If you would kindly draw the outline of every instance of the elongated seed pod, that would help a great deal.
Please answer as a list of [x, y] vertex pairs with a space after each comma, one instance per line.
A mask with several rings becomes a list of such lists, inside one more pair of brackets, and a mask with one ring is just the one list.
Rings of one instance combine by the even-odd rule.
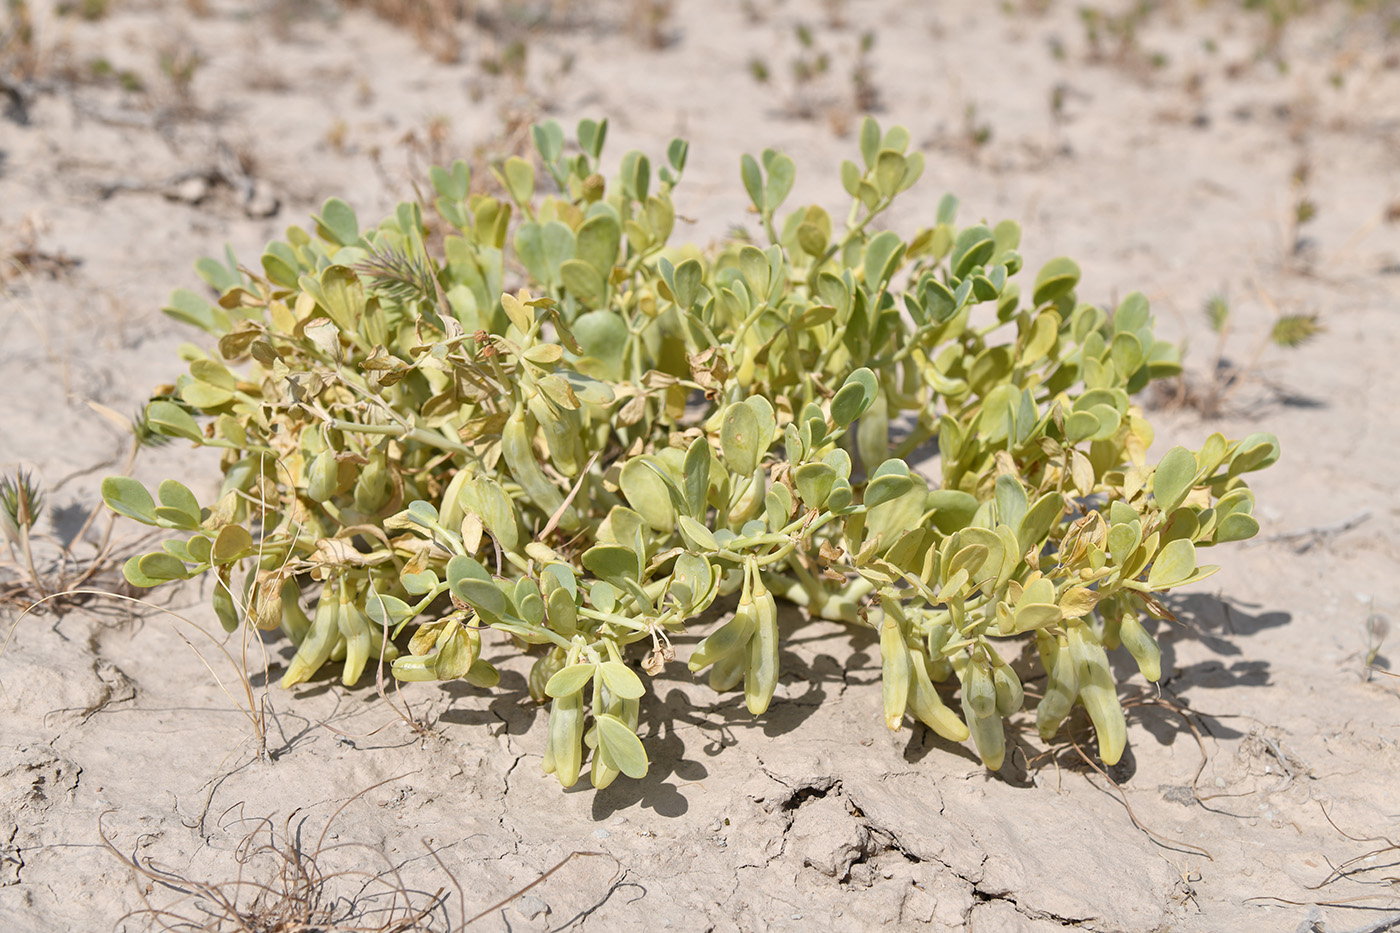
[[546, 730], [546, 741], [542, 763], [542, 769], [545, 774], [551, 774], [555, 773], [556, 767], [553, 751], [552, 737], [549, 730]]
[[444, 527], [455, 530], [459, 529], [465, 515], [465, 510], [461, 501], [462, 492], [465, 485], [473, 478], [474, 474], [470, 469], [460, 469], [454, 475], [442, 495], [439, 510], [439, 521]]
[[956, 713], [945, 705], [930, 679], [923, 653], [913, 650], [909, 654], [911, 665], [911, 682], [909, 700], [909, 707], [917, 718], [936, 733], [949, 741], [961, 743], [969, 738], [970, 733], [968, 727]]
[[339, 601], [338, 584], [333, 581], [326, 584], [319, 597], [313, 622], [281, 682], [284, 689], [309, 680], [329, 659], [341, 636], [338, 623]]
[[1048, 673], [1053, 667], [1059, 651], [1059, 644], [1055, 636], [1044, 629], [1037, 629], [1034, 634], [1037, 651], [1042, 668]]
[[602, 790], [611, 785], [621, 771], [614, 768], [600, 743], [597, 747], [593, 749], [590, 765], [590, 781], [595, 790]]
[[[590, 780], [596, 790], [602, 790], [609, 786], [621, 772], [615, 766], [605, 753], [601, 741], [594, 751], [591, 765]], [[614, 698], [610, 704], [607, 712], [619, 718], [635, 733], [639, 718], [639, 701], [635, 699]]]
[[727, 516], [730, 527], [737, 528], [757, 515], [765, 500], [767, 471], [761, 466], [756, 468], [751, 478], [751, 482], [741, 498], [734, 505]]
[[557, 698], [552, 701], [549, 723], [550, 743], [554, 756], [554, 774], [564, 788], [570, 787], [577, 781], [582, 765], [582, 744], [584, 729], [584, 712], [582, 690], [564, 697]]
[[211, 603], [223, 629], [230, 633], [237, 630], [241, 616], [240, 610], [234, 599], [231, 588], [231, 564], [218, 569], [212, 590]]
[[381, 659], [391, 663], [399, 657], [400, 652], [396, 645], [390, 640], [386, 640], [386, 632], [385, 628], [377, 624], [366, 615], [367, 623], [371, 633], [370, 660], [377, 663]]
[[909, 697], [912, 673], [909, 648], [898, 620], [893, 612], [887, 611], [880, 625], [880, 646], [882, 662], [882, 699], [886, 725], [891, 731], [901, 728]]
[[749, 642], [749, 660], [744, 679], [746, 706], [752, 715], [761, 715], [768, 708], [777, 685], [779, 672], [779, 634], [776, 603], [772, 594], [765, 587], [755, 572], [754, 597], [754, 610], [756, 618], [756, 630]]
[[335, 494], [338, 484], [339, 465], [335, 458], [335, 451], [328, 447], [315, 456], [308, 469], [306, 492], [307, 496], [316, 502], [325, 502]]
[[1121, 645], [1121, 617], [1111, 616], [1104, 619], [1100, 642], [1107, 652], [1115, 650]]
[[[548, 515], [553, 515], [563, 505], [564, 495], [544, 474], [536, 458], [523, 411], [518, 406], [508, 418], [502, 430], [502, 455], [512, 476], [538, 508]], [[562, 514], [559, 525], [566, 530], [574, 530], [580, 525], [576, 510], [570, 505]]]
[[346, 657], [341, 682], [346, 686], [353, 686], [358, 680], [369, 658], [373, 639], [368, 619], [351, 598], [351, 586], [341, 585], [339, 596], [338, 627], [346, 642]]
[[965, 684], [962, 699], [963, 711], [971, 737], [985, 766], [991, 770], [999, 770], [1004, 762], [1005, 752], [1005, 741], [1003, 720], [994, 710], [990, 716], [978, 716], [970, 705]]
[[571, 410], [556, 411], [549, 406], [542, 394], [537, 394], [527, 401], [528, 409], [542, 429], [545, 436], [553, 465], [565, 476], [573, 476], [577, 473], [580, 461], [580, 441], [581, 423], [576, 412]]
[[528, 690], [532, 698], [538, 703], [542, 703], [547, 697], [545, 687], [551, 677], [561, 669], [564, 665], [565, 654], [563, 649], [556, 647], [539, 657], [532, 666], [527, 679]]
[[744, 679], [749, 663], [749, 652], [746, 644], [744, 649], [722, 657], [715, 661], [710, 670], [708, 681], [710, 688], [720, 694], [733, 689]]
[[439, 680], [435, 667], [436, 654], [432, 654], [420, 656], [411, 654], [397, 658], [392, 662], [391, 673], [396, 680], [403, 682], [427, 682]]
[[1137, 663], [1142, 674], [1148, 681], [1155, 682], [1161, 677], [1161, 659], [1160, 650], [1154, 638], [1144, 629], [1135, 613], [1129, 612], [1123, 616], [1119, 631], [1122, 644], [1129, 652]]
[[997, 712], [1004, 717], [1009, 716], [1021, 709], [1024, 701], [1024, 692], [1019, 678], [1011, 667], [999, 658], [994, 658], [992, 675], [995, 689]]
[[979, 717], [986, 717], [995, 714], [997, 701], [995, 686], [990, 665], [985, 659], [971, 658], [963, 673], [962, 694], [965, 704]]
[[357, 510], [368, 515], [376, 515], [390, 500], [393, 489], [393, 482], [387, 466], [385, 453], [380, 450], [372, 450], [369, 455], [369, 462], [358, 475], [353, 490], [353, 499]]
[[1048, 742], [1058, 730], [1071, 711], [1078, 692], [1078, 676], [1064, 636], [1056, 637], [1042, 631], [1037, 631], [1037, 644], [1041, 652], [1042, 663], [1047, 673], [1047, 684], [1045, 693], [1037, 706], [1037, 729], [1042, 739]]
[[928, 646], [928, 662], [927, 669], [930, 679], [935, 682], [940, 683], [947, 681], [954, 673], [952, 664], [942, 653], [942, 647], [950, 641], [952, 627], [950, 623], [938, 623], [929, 627], [927, 638]]
[[1100, 756], [1105, 764], [1112, 765], [1119, 761], [1126, 743], [1126, 725], [1123, 712], [1116, 693], [1116, 687], [1104, 649], [1092, 631], [1085, 625], [1070, 625], [1068, 633], [1069, 649], [1074, 662], [1079, 684], [1079, 698], [1093, 722], [1098, 739]]
[[741, 606], [729, 620], [701, 641], [692, 652], [688, 664], [691, 671], [698, 671], [735, 652], [745, 652], [757, 626], [757, 617], [753, 603]]
[[288, 578], [281, 586], [280, 594], [282, 605], [280, 624], [283, 631], [295, 646], [299, 646], [310, 629], [312, 624], [300, 605], [300, 588], [293, 579]]

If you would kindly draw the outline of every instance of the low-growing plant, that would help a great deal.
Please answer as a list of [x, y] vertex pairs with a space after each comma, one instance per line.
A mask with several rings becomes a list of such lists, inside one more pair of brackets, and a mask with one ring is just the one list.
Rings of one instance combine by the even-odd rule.
[[785, 115], [800, 119], [813, 119], [823, 115], [838, 135], [844, 136], [849, 132], [854, 116], [880, 108], [880, 91], [873, 78], [872, 55], [877, 35], [873, 30], [861, 33], [850, 56], [848, 77], [849, 93], [841, 92], [839, 81], [832, 80], [840, 64], [809, 25], [800, 23], [793, 29], [798, 49], [787, 67], [774, 69], [769, 59], [754, 57], [748, 63], [749, 74], [760, 84], [772, 84], [783, 97], [782, 110]]
[[[54, 526], [44, 485], [37, 474], [21, 469], [14, 472], [0, 472], [0, 540], [5, 547], [0, 553], [0, 609], [23, 607], [25, 613], [41, 605], [60, 615], [69, 605], [83, 601], [95, 591], [79, 589], [100, 575], [114, 570], [117, 559], [111, 544], [116, 515], [95, 507], [79, 527], [61, 535], [44, 532], [40, 521], [48, 516]], [[90, 401], [93, 408], [131, 433], [131, 446], [124, 470], [129, 472], [142, 446], [168, 443], [168, 438], [151, 433], [143, 415], [127, 422], [120, 414]], [[101, 533], [89, 542], [88, 535], [100, 516], [107, 519]], [[0, 642], [2, 655], [15, 629], [12, 625]]]
[[[240, 622], [231, 594], [241, 592], [253, 625], [283, 630], [298, 647], [282, 682], [292, 688], [333, 663], [350, 685], [378, 660], [401, 681], [462, 680], [489, 689], [499, 676], [482, 652], [483, 629], [497, 629], [534, 656], [528, 690], [550, 708], [544, 768], [569, 787], [587, 765], [595, 788], [648, 771], [637, 729], [648, 676], [662, 672], [687, 627], [732, 607], [686, 659], [718, 692], [742, 688], [749, 712], [764, 714], [781, 676], [778, 601], [879, 634], [885, 724], [897, 730], [910, 714], [953, 743], [972, 739], [988, 768], [1005, 761], [1004, 719], [1023, 707], [1022, 679], [1012, 665], [1030, 644], [1047, 680], [1035, 722], [1048, 741], [1079, 702], [1091, 716], [1104, 762], [1120, 760], [1126, 727], [1107, 653], [1123, 645], [1150, 681], [1160, 677], [1159, 650], [1144, 620], [1171, 617], [1157, 594], [1207, 577], [1197, 551], [1257, 533], [1244, 474], [1275, 462], [1280, 448], [1267, 433], [1232, 441], [1213, 433], [1196, 452], [1177, 446], [1149, 464], [1153, 433], [1132, 395], [1180, 369], [1177, 348], [1156, 338], [1147, 299], [1133, 292], [1111, 312], [1079, 299], [1080, 268], [1067, 257], [1051, 260], [1023, 287], [1017, 223], [956, 225], [957, 200], [944, 196], [931, 223], [908, 239], [874, 224], [923, 172], [906, 130], [865, 119], [859, 134], [860, 160], [840, 165], [850, 203], [843, 223], [815, 204], [780, 213], [794, 185], [794, 161], [773, 149], [741, 160], [741, 177], [769, 245], [733, 239], [711, 250], [669, 245], [688, 144], [672, 140], [662, 165], [629, 151], [610, 183], [599, 172], [607, 122], [582, 121], [574, 148], [553, 120], [533, 128], [539, 166], [515, 156], [493, 168], [500, 197], [476, 189], [466, 163], [432, 169], [434, 223], [412, 202], [368, 230], [344, 201], [329, 199], [309, 230], [293, 227], [262, 254], [260, 271], [205, 258], [196, 267], [219, 301], [177, 290], [165, 311], [217, 338], [215, 353], [185, 346], [188, 370], [146, 409], [156, 431], [224, 451], [222, 491], [206, 508], [185, 485], [167, 479], [153, 496], [133, 478], [107, 478], [102, 494], [117, 513], [186, 534], [126, 563], [127, 579], [143, 587], [214, 572], [214, 611], [229, 629]], [[910, 469], [909, 457], [937, 445], [938, 478]], [[961, 685], [951, 709], [942, 683]]]
[[1208, 418], [1218, 417], [1229, 401], [1240, 388], [1257, 380], [1257, 370], [1264, 352], [1271, 347], [1287, 350], [1294, 350], [1309, 342], [1326, 329], [1316, 313], [1281, 313], [1266, 293], [1259, 291], [1260, 298], [1273, 315], [1273, 324], [1255, 334], [1254, 344], [1243, 361], [1231, 360], [1226, 351], [1235, 330], [1229, 298], [1223, 292], [1212, 295], [1205, 303], [1204, 312], [1209, 328], [1217, 336], [1207, 377], [1198, 384], [1183, 375], [1178, 377], [1174, 400], [1177, 404], [1189, 405]]

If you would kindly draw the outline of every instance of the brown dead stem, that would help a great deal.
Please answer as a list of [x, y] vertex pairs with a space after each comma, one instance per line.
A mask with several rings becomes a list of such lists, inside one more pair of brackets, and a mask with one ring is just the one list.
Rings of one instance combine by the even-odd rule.
[[[101, 820], [114, 811], [105, 811], [97, 824], [102, 843], [129, 869], [143, 905], [121, 919], [140, 918], [169, 933], [204, 931], [238, 931], [242, 933], [304, 933], [408, 933], [463, 930], [537, 887], [578, 857], [612, 858], [617, 868], [610, 882], [619, 876], [622, 865], [608, 853], [581, 850], [572, 852], [524, 886], [471, 917], [466, 917], [464, 889], [435, 849], [424, 839], [424, 847], [441, 870], [458, 899], [457, 923], [448, 918], [448, 884], [430, 892], [409, 887], [398, 866], [376, 847], [361, 843], [325, 844], [333, 823], [348, 806], [375, 789], [408, 776], [404, 774], [381, 781], [348, 798], [328, 817], [313, 848], [305, 849], [300, 843], [302, 825], [293, 823], [298, 811], [288, 814], [279, 831], [272, 817], [242, 817], [243, 801], [224, 812], [240, 811], [234, 822], [252, 822], [253, 828], [234, 846], [235, 877], [224, 881], [204, 880], [158, 864], [153, 858], [142, 859], [138, 850], [129, 855], [118, 849]], [[341, 849], [361, 849], [384, 863], [380, 870], [326, 868], [327, 857]], [[157, 887], [174, 895], [172, 903], [158, 903], [151, 898]]]

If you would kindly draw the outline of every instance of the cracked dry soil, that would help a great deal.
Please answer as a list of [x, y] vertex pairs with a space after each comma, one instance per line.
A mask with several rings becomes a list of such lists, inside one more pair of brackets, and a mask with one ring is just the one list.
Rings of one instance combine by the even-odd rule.
[[[1400, 369], [1400, 60], [1377, 15], [1326, 3], [1277, 34], [1238, 3], [1168, 3], [1139, 25], [1133, 43], [1092, 42], [1075, 3], [678, 1], [649, 33], [638, 2], [465, 4], [469, 17], [426, 38], [458, 58], [439, 62], [405, 29], [335, 2], [111, 0], [93, 20], [32, 0], [33, 56], [0, 44], [0, 468], [31, 467], [46, 481], [58, 533], [95, 507], [100, 476], [121, 467], [123, 441], [87, 402], [128, 413], [179, 370], [176, 346], [194, 338], [158, 313], [171, 288], [193, 286], [192, 261], [230, 246], [246, 261], [334, 193], [371, 219], [421, 188], [429, 162], [464, 157], [482, 166], [517, 150], [529, 119], [610, 117], [609, 166], [631, 147], [657, 154], [673, 134], [691, 139], [690, 165], [676, 198], [685, 238], [704, 244], [746, 221], [738, 155], [773, 145], [797, 160], [795, 203], [841, 204], [837, 165], [853, 153], [857, 103], [879, 103], [881, 123], [907, 125], [929, 168], [890, 223], [908, 232], [928, 220], [945, 190], [962, 198], [962, 216], [1020, 220], [1028, 267], [1074, 255], [1095, 302], [1144, 290], [1167, 337], [1188, 340], [1188, 402], [1209, 388], [1213, 341], [1198, 310], [1217, 291], [1230, 295], [1236, 316], [1225, 358], [1243, 360], [1276, 311], [1317, 313], [1327, 330], [1298, 351], [1270, 350], [1214, 417], [1170, 403], [1154, 409], [1158, 452], [1211, 433], [1277, 432], [1285, 458], [1255, 483], [1264, 529], [1259, 541], [1220, 554], [1221, 574], [1172, 602], [1182, 624], [1161, 629], [1164, 702], [1190, 707], [1202, 742], [1128, 665], [1121, 669], [1131, 748], [1108, 782], [1063, 741], [1047, 750], [1024, 713], [1012, 722], [1008, 763], [1000, 775], [920, 728], [889, 732], [881, 725], [877, 647], [865, 633], [785, 615], [784, 677], [770, 713], [753, 721], [733, 696], [714, 697], [675, 662], [651, 681], [641, 732], [654, 765], [646, 780], [564, 792], [540, 770], [544, 716], [524, 698], [525, 663], [506, 661], [499, 690], [413, 684], [401, 694], [425, 728], [410, 729], [367, 687], [345, 691], [324, 676], [293, 695], [271, 688], [291, 654], [285, 643], [253, 644], [253, 682], [266, 733], [257, 737], [232, 671], [203, 638], [158, 612], [131, 613], [109, 600], [23, 618], [0, 659], [0, 931], [144, 929], [140, 899], [192, 908], [175, 891], [134, 878], [100, 840], [192, 879], [233, 879], [241, 841], [263, 816], [361, 856], [365, 865], [397, 865], [405, 888], [446, 900], [423, 924], [444, 931], [583, 852], [474, 930], [657, 930], [1240, 931], [1384, 929], [1400, 912], [1392, 850], [1331, 879], [1335, 867], [1400, 838], [1400, 689], [1364, 666], [1395, 667], [1375, 619], [1396, 611]], [[216, 485], [216, 458], [177, 445], [142, 453], [135, 474], [147, 483], [178, 475], [206, 496]], [[801, 86], [790, 81], [801, 21], [831, 58], [829, 73]], [[198, 583], [153, 598], [217, 633]], [[861, 31], [876, 36], [864, 78], [878, 99], [851, 97]], [[500, 67], [516, 38], [529, 50], [520, 71]], [[1317, 209], [1304, 227], [1288, 221], [1302, 197]], [[118, 526], [118, 544], [135, 548], [136, 529]], [[767, 61], [773, 80], [755, 81], [753, 60]]]

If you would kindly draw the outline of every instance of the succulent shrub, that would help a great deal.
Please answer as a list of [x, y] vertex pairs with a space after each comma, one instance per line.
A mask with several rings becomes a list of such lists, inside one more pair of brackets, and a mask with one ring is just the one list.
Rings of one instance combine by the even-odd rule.
[[[294, 227], [262, 254], [260, 271], [206, 258], [197, 269], [219, 299], [177, 290], [165, 311], [218, 339], [212, 352], [185, 347], [188, 370], [150, 402], [145, 417], [156, 432], [224, 450], [222, 493], [207, 508], [180, 482], [164, 481], [154, 495], [129, 477], [105, 480], [104, 499], [121, 515], [186, 534], [126, 563], [126, 578], [141, 587], [213, 572], [213, 606], [226, 627], [281, 628], [298, 648], [281, 683], [291, 688], [330, 664], [348, 685], [384, 661], [400, 681], [462, 680], [489, 689], [499, 676], [483, 655], [483, 628], [497, 629], [534, 657], [528, 689], [550, 708], [544, 768], [569, 787], [588, 766], [594, 786], [645, 774], [649, 759], [636, 733], [645, 680], [674, 659], [676, 636], [718, 620], [686, 659], [718, 692], [742, 688], [750, 713], [763, 715], [780, 679], [779, 599], [818, 617], [878, 631], [885, 724], [896, 730], [910, 715], [954, 743], [972, 739], [988, 768], [1004, 762], [1003, 720], [1023, 707], [1022, 681], [1012, 666], [1025, 649], [1047, 680], [1034, 717], [1047, 741], [1079, 702], [1092, 719], [1103, 761], [1119, 760], [1126, 730], [1107, 653], [1124, 646], [1150, 681], [1160, 676], [1159, 651], [1143, 620], [1170, 617], [1158, 594], [1208, 576], [1197, 551], [1257, 532], [1244, 475], [1278, 458], [1273, 436], [1211, 437], [1148, 463], [1153, 430], [1132, 398], [1153, 379], [1179, 372], [1177, 348], [1156, 338], [1147, 300], [1135, 292], [1110, 311], [1078, 299], [1079, 267], [1055, 258], [1024, 284], [1016, 223], [957, 225], [951, 196], [911, 239], [873, 224], [923, 172], [906, 130], [865, 120], [859, 160], [840, 165], [850, 205], [842, 221], [815, 204], [781, 213], [795, 177], [793, 160], [773, 150], [741, 160], [741, 178], [763, 230], [763, 247], [738, 234], [712, 250], [670, 245], [687, 145], [673, 140], [660, 167], [630, 151], [611, 182], [598, 173], [607, 122], [582, 121], [572, 146], [554, 121], [533, 128], [538, 163], [512, 157], [494, 169], [496, 196], [475, 185], [464, 162], [433, 170], [434, 204], [407, 203], [368, 230], [344, 201], [328, 200], [310, 230]], [[910, 468], [909, 457], [937, 451], [936, 477]]]

